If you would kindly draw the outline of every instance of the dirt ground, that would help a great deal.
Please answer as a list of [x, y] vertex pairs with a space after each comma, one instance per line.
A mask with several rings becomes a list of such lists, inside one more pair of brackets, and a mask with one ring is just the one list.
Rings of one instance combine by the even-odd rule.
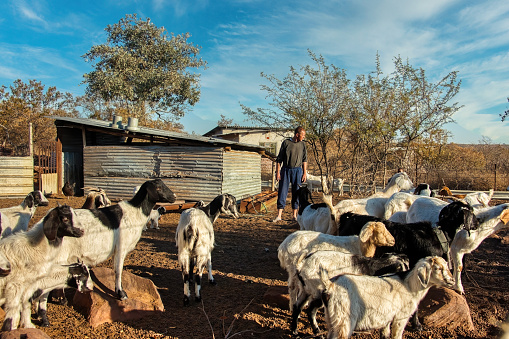
[[[70, 306], [48, 304], [48, 312], [51, 326], [42, 330], [52, 338], [264, 338], [292, 338], [289, 328], [290, 311], [263, 302], [263, 296], [269, 286], [286, 286], [286, 272], [280, 268], [277, 256], [277, 248], [284, 238], [299, 227], [291, 220], [290, 209], [286, 208], [283, 221], [277, 224], [271, 223], [276, 211], [261, 215], [243, 214], [239, 220], [221, 216], [214, 225], [217, 246], [212, 255], [213, 272], [217, 283], [216, 287], [205, 283], [203, 289], [203, 304], [192, 301], [188, 307], [182, 306], [183, 288], [174, 239], [179, 213], [165, 214], [160, 221], [160, 230], [146, 230], [136, 248], [126, 257], [124, 269], [137, 275], [151, 279], [157, 287], [165, 307], [165, 311], [152, 317], [134, 321], [105, 324], [95, 328], [90, 326], [84, 316]], [[508, 238], [509, 230], [503, 230], [485, 240], [477, 250], [465, 257], [465, 271], [462, 278], [475, 329], [474, 333], [461, 329], [450, 330], [446, 328], [428, 329], [418, 333], [405, 331], [404, 338], [481, 338], [498, 339], [501, 335], [500, 325], [509, 314], [509, 246], [502, 238]], [[50, 198], [50, 206], [38, 208], [34, 220], [39, 220], [51, 208], [65, 203], [73, 207], [80, 207], [85, 199], [81, 197], [62, 197]], [[301, 337], [311, 337], [312, 333], [304, 316], [299, 328]], [[14, 206], [20, 203], [22, 199], [0, 199], [0, 207]], [[353, 338], [380, 338], [376, 331], [371, 333], [355, 334]], [[100, 266], [112, 267], [111, 259]], [[326, 327], [320, 312], [321, 327]], [[36, 325], [38, 319], [32, 318]]]

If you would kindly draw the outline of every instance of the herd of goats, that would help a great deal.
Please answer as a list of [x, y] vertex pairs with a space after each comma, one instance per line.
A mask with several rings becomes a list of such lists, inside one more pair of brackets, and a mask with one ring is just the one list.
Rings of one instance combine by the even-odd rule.
[[[301, 229], [292, 233], [279, 245], [278, 256], [281, 267], [287, 271], [292, 333], [297, 335], [300, 312], [305, 308], [314, 334], [322, 333], [315, 318], [317, 311], [323, 307], [329, 338], [348, 338], [356, 331], [382, 329], [382, 338], [401, 338], [408, 321], [416, 329], [422, 328], [417, 317], [418, 305], [431, 286], [444, 286], [464, 294], [461, 277], [463, 255], [476, 249], [485, 238], [502, 228], [509, 222], [509, 204], [489, 206], [493, 191], [471, 193], [460, 199], [447, 201], [434, 197], [428, 185], [422, 184], [415, 189], [407, 173], [401, 172], [391, 177], [385, 189], [366, 198], [342, 200], [334, 206], [331, 195], [323, 195], [323, 203], [314, 204], [308, 187], [298, 188], [300, 206], [297, 221]], [[135, 188], [132, 199], [112, 204], [103, 189], [90, 189], [84, 205], [80, 209], [58, 204], [28, 230], [28, 226], [37, 206], [48, 206], [48, 201], [40, 191], [30, 192], [19, 206], [0, 209], [0, 303], [6, 314], [1, 330], [8, 331], [20, 327], [33, 328], [31, 317], [32, 303], [36, 303], [42, 326], [49, 326], [46, 308], [49, 291], [71, 287], [83, 292], [93, 288], [88, 269], [113, 257], [116, 296], [122, 300], [129, 298], [122, 288], [122, 270], [126, 255], [134, 249], [148, 223], [157, 229], [159, 217], [166, 212], [163, 206], [155, 210], [156, 203], [173, 203], [177, 197], [159, 178]], [[215, 283], [212, 273], [211, 254], [214, 247], [214, 223], [221, 213], [238, 218], [237, 201], [231, 194], [221, 194], [208, 204], [201, 202], [181, 213], [175, 236], [184, 286], [184, 306], [190, 303], [192, 281], [196, 301], [201, 300], [202, 273], [207, 269], [209, 283]]]

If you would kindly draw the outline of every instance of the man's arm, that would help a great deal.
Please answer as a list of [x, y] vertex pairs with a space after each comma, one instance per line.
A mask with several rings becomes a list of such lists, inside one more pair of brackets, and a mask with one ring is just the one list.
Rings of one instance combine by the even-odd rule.
[[307, 170], [308, 164], [307, 162], [303, 162], [302, 165], [303, 173], [302, 177], [301, 182], [306, 182], [307, 178]]

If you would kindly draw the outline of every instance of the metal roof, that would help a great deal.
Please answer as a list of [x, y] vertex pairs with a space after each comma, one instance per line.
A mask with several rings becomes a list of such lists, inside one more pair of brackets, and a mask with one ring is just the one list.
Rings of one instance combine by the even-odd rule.
[[[242, 133], [249, 132], [247, 131], [254, 132], [286, 132], [293, 131], [293, 129], [285, 128], [276, 128], [265, 126], [242, 126], [228, 125], [226, 126], [216, 126], [211, 130], [203, 134], [204, 136], [223, 135]], [[226, 132], [218, 133], [219, 131], [230, 130], [229, 132], [225, 133]]]
[[70, 127], [83, 126], [88, 129], [94, 129], [107, 134], [123, 135], [129, 138], [134, 138], [147, 139], [151, 137], [156, 137], [159, 141], [172, 142], [176, 143], [181, 142], [187, 144], [195, 144], [224, 147], [230, 147], [236, 150], [244, 150], [265, 153], [265, 148], [257, 145], [242, 143], [217, 138], [177, 132], [138, 126], [134, 127], [130, 127], [126, 124], [120, 124], [118, 127], [113, 125], [112, 121], [105, 121], [96, 119], [48, 116], [48, 118], [54, 119], [57, 126], [63, 126]]

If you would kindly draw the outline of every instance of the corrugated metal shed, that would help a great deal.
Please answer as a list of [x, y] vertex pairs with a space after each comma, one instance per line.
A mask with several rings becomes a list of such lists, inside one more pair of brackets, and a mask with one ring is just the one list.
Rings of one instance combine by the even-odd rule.
[[[261, 157], [264, 153], [264, 148], [260, 146], [233, 142], [225, 140], [141, 127], [134, 129], [116, 127], [109, 122], [91, 119], [65, 118], [57, 117], [55, 122], [58, 129], [58, 135], [62, 143], [62, 149], [72, 152], [75, 156], [80, 141], [82, 146], [83, 168], [82, 174], [84, 186], [98, 186], [105, 189], [111, 199], [128, 199], [132, 196], [133, 188], [152, 178], [162, 178], [169, 187], [176, 193], [179, 200], [202, 200], [209, 203], [218, 194], [229, 193], [241, 199], [261, 192]], [[148, 142], [131, 142], [134, 138], [147, 140]], [[67, 141], [71, 146], [66, 148]], [[75, 132], [68, 132], [73, 128]], [[70, 164], [64, 164], [64, 168]]]
[[34, 172], [33, 157], [18, 157], [2, 156], [0, 159], [0, 197], [5, 198], [11, 198], [24, 197], [33, 190], [34, 184], [33, 174]]

